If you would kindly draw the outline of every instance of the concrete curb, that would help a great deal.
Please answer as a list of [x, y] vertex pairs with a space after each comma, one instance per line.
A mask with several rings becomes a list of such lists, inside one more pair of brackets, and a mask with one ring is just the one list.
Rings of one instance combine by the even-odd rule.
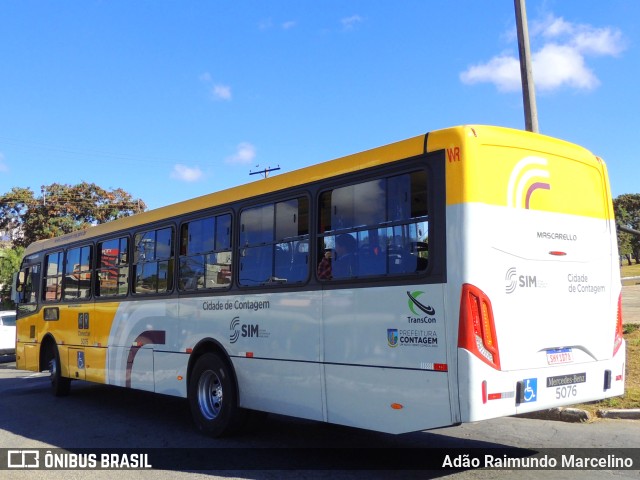
[[619, 419], [640, 420], [640, 409], [610, 409], [608, 410], [599, 410], [596, 412], [597, 416], [601, 418], [614, 419]]
[[[576, 423], [587, 422], [591, 420], [592, 416], [588, 411], [576, 408], [564, 407], [559, 407], [546, 410], [517, 415], [517, 417], [534, 419], [560, 421], [571, 423]], [[599, 410], [595, 413], [597, 418], [610, 419], [640, 420], [640, 409], [608, 409], [606, 410]]]
[[575, 408], [559, 407], [545, 410], [518, 415], [518, 417], [546, 420], [551, 420], [575, 423], [586, 422], [590, 420], [590, 415], [587, 411]]

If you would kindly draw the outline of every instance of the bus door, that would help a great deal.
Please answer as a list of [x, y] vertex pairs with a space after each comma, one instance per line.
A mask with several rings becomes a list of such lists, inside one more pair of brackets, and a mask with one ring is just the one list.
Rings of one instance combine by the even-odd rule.
[[16, 332], [17, 336], [16, 349], [16, 363], [18, 369], [38, 371], [38, 329], [40, 324], [37, 320], [38, 303], [40, 296], [40, 263], [25, 260], [16, 280], [15, 288], [16, 294], [17, 313]]
[[74, 379], [86, 379], [87, 365], [91, 365], [87, 360], [87, 349], [96, 343], [92, 335], [94, 323], [94, 303], [91, 293], [91, 246], [83, 246], [62, 251], [52, 252], [45, 256], [44, 266], [43, 295], [44, 303], [41, 311], [43, 330], [40, 334], [41, 339], [47, 333], [51, 335], [58, 346], [62, 367], [62, 374]]

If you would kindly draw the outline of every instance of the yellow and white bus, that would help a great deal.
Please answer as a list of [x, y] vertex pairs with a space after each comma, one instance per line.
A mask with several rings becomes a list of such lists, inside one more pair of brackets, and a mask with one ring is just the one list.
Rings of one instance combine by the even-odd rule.
[[391, 433], [403, 433], [590, 401], [624, 394], [625, 359], [616, 232], [605, 162], [579, 146], [537, 134], [490, 126], [461, 126], [432, 133], [32, 244], [27, 248], [18, 279], [17, 368], [50, 372], [53, 394], [65, 396], [76, 379], [188, 398], [196, 426], [211, 436], [233, 432], [253, 411], [275, 413]]

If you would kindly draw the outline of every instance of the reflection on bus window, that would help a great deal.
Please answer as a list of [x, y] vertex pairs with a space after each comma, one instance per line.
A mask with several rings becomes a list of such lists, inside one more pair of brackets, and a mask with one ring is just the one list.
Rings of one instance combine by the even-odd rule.
[[174, 263], [173, 252], [173, 228], [164, 228], [136, 234], [134, 242], [134, 272], [135, 282], [133, 286], [135, 294], [165, 293], [172, 290], [173, 267]]
[[322, 280], [421, 273], [426, 270], [428, 263], [428, 227], [427, 174], [423, 171], [409, 173], [337, 188], [322, 193], [319, 205], [319, 227], [317, 276]]
[[129, 276], [128, 247], [129, 241], [127, 237], [120, 238], [98, 243], [98, 263], [96, 293], [97, 296], [122, 296], [127, 294]]
[[61, 300], [62, 292], [63, 264], [63, 260], [64, 256], [61, 250], [60, 252], [52, 253], [46, 256], [45, 260], [44, 279], [44, 289], [43, 296], [45, 301], [57, 301]]
[[79, 248], [69, 249], [66, 253], [64, 285], [64, 293], [63, 297], [65, 300], [76, 299], [85, 299], [90, 297], [91, 285], [91, 256], [92, 246], [84, 246]]
[[192, 221], [182, 225], [180, 236], [179, 279], [178, 288], [183, 291], [189, 291], [229, 287], [232, 279], [231, 268], [232, 253], [231, 248], [231, 215], [227, 214]]
[[243, 286], [250, 286], [301, 283], [307, 279], [309, 266], [309, 203], [306, 196], [289, 200], [247, 209], [242, 212], [240, 220], [239, 284]]

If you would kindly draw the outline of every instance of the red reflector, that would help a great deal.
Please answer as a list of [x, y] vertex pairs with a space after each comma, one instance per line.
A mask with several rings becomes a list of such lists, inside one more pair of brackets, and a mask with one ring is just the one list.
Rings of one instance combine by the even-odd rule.
[[615, 356], [623, 342], [623, 327], [622, 304], [622, 293], [619, 294], [617, 310], [616, 327], [614, 341], [613, 355]]
[[566, 252], [556, 251], [550, 251], [549, 254], [555, 256], [565, 256], [567, 255]]
[[502, 397], [502, 393], [493, 393], [488, 395], [488, 400], [492, 400], [501, 399]]
[[484, 381], [482, 383], [482, 398], [483, 404], [486, 404], [487, 402], [487, 383], [488, 382]]
[[392, 403], [391, 406], [392, 409], [398, 410], [403, 409], [403, 405], [398, 403]]
[[193, 351], [193, 349], [191, 348], [187, 348], [186, 351], [186, 353], [191, 354]]
[[621, 375], [617, 375], [615, 379], [617, 381], [621, 381], [623, 380], [623, 376]]
[[246, 352], [246, 357], [249, 358], [253, 358], [254, 355], [253, 352]]
[[448, 367], [447, 364], [437, 363], [435, 363], [434, 366], [434, 370], [437, 371], [444, 371], [444, 372], [448, 371]]

